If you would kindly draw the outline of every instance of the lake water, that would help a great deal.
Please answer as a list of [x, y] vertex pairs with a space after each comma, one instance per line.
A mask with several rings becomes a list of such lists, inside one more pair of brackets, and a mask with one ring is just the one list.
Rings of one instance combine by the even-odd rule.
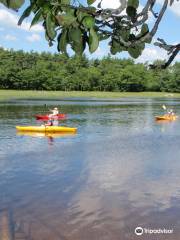
[[[164, 113], [161, 104], [165, 104], [175, 109], [180, 116], [180, 99], [161, 99], [125, 98], [114, 101], [82, 99], [63, 101], [30, 101], [26, 100], [4, 103], [0, 103], [0, 239], [55, 240], [128, 240], [137, 239], [176, 240], [180, 239], [180, 121], [161, 123], [154, 122], [154, 116]], [[35, 114], [44, 113], [54, 106], [58, 106], [63, 113], [67, 113], [68, 119], [60, 124], [79, 128], [76, 135], [65, 135], [53, 137], [39, 136], [26, 136], [16, 134], [15, 125], [38, 125], [42, 124], [34, 119]], [[144, 234], [137, 237], [134, 232], [136, 227], [151, 229], [174, 229], [172, 234]]]

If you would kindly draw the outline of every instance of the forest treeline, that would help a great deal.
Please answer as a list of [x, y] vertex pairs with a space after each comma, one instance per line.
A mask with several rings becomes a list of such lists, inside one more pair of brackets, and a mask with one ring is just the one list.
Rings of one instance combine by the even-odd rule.
[[83, 91], [120, 91], [127, 92], [154, 91], [180, 92], [180, 62], [176, 62], [173, 66], [165, 70], [160, 69], [152, 70], [149, 69], [147, 64], [135, 64], [133, 60], [129, 59], [122, 59], [112, 58], [109, 56], [102, 59], [89, 60], [86, 56], [81, 57], [74, 57], [68, 58], [64, 55], [47, 53], [38, 53], [34, 52], [26, 53], [22, 51], [5, 50], [0, 47], [0, 89], [43, 90], [55, 90], [70, 91], [74, 90]]

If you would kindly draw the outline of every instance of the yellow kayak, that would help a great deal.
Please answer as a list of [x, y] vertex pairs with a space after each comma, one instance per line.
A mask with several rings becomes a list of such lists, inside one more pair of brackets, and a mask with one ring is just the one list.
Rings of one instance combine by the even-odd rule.
[[175, 116], [164, 115], [162, 116], [157, 116], [154, 118], [158, 121], [164, 121], [162, 120], [169, 121], [173, 121], [177, 120], [178, 116], [173, 115]]
[[66, 127], [62, 126], [16, 126], [16, 128], [18, 131], [31, 132], [49, 133], [75, 133], [77, 130], [77, 128]]

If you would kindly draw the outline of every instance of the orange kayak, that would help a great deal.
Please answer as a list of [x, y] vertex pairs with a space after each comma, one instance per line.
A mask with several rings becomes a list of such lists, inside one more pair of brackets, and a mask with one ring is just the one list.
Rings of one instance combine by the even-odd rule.
[[157, 116], [155, 117], [156, 121], [164, 121], [162, 120], [167, 121], [173, 121], [177, 120], [178, 116], [174, 115], [172, 116], [168, 115], [164, 115], [162, 116]]

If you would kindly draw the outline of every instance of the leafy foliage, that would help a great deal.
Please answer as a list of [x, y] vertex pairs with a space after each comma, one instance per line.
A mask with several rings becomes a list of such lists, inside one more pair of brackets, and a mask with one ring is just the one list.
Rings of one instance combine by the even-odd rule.
[[0, 2], [2, 3], [9, 8], [11, 8], [15, 10], [19, 9], [23, 4], [24, 4], [25, 0], [1, 0]]
[[[92, 53], [96, 51], [100, 42], [106, 39], [109, 39], [111, 48], [111, 53], [116, 54], [123, 51], [127, 51], [133, 58], [139, 57], [142, 53], [145, 47], [145, 43], [151, 43], [153, 37], [155, 32], [150, 31], [146, 22], [148, 19], [148, 14], [152, 9], [156, 1], [157, 0], [152, 1], [148, 0], [147, 5], [139, 14], [137, 10], [139, 6], [139, 0], [127, 0], [127, 6], [126, 3], [123, 9], [114, 11], [109, 9], [101, 9], [101, 1], [97, 7], [93, 7], [96, 0], [86, 0], [86, 5], [84, 1], [56, 0], [45, 1], [41, 0], [31, 0], [29, 6], [24, 11], [18, 23], [20, 25], [22, 24], [23, 20], [33, 13], [34, 17], [32, 21], [31, 26], [41, 22], [45, 30], [45, 35], [50, 47], [57, 41], [57, 49], [62, 53], [67, 53], [66, 49], [69, 44], [76, 54], [82, 55], [87, 46], [89, 47], [89, 51]], [[24, 4], [25, 0], [0, 0], [4, 5], [15, 10], [19, 9]], [[127, 15], [119, 14], [126, 9]]]

